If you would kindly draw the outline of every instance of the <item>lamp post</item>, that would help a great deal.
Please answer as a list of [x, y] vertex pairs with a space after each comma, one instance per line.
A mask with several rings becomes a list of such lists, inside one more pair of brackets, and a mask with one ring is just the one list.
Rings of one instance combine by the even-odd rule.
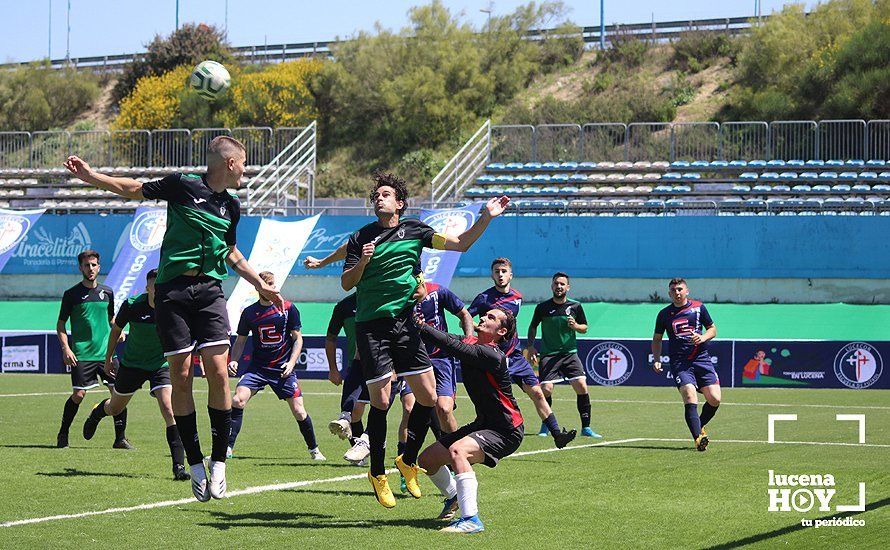
[[604, 4], [605, 0], [600, 0], [600, 41], [599, 39], [600, 45], [600, 49], [603, 50], [605, 49], [605, 33], [604, 10]]

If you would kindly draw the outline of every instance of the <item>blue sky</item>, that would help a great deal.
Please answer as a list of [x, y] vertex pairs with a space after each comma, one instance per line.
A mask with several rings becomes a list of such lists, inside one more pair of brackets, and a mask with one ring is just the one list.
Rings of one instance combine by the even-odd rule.
[[[359, 30], [372, 30], [375, 22], [391, 29], [399, 29], [407, 23], [406, 13], [410, 6], [425, 3], [418, 1], [371, 0], [228, 0], [228, 32], [230, 43], [236, 46], [324, 40], [348, 36]], [[168, 35], [175, 27], [175, 0], [71, 0], [70, 52], [72, 57], [141, 52], [155, 34]], [[0, 11], [3, 15], [4, 29], [0, 37], [0, 61], [27, 61], [46, 57], [48, 49], [49, 8], [52, 4], [52, 58], [63, 58], [66, 52], [66, 16], [68, 0], [0, 0]], [[606, 0], [606, 23], [629, 23], [672, 20], [753, 15], [755, 0], [672, 0]], [[203, 22], [223, 27], [225, 22], [225, 0], [180, 0], [180, 22]], [[570, 19], [581, 25], [599, 25], [599, 0], [566, 0]], [[489, 8], [488, 0], [444, 0], [444, 4], [454, 13], [463, 13], [465, 19], [479, 27], [488, 16], [479, 10]], [[499, 0], [493, 2], [494, 14], [507, 14], [527, 1]], [[787, 3], [779, 0], [762, 0], [762, 12], [767, 14]]]

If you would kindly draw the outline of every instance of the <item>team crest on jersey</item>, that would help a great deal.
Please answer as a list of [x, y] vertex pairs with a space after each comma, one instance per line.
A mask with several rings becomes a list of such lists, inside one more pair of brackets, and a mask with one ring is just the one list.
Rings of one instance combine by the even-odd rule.
[[100, 289], [98, 294], [101, 301], [105, 299], [105, 291], [102, 289]]
[[400, 228], [397, 232], [397, 236], [399, 239], [403, 239], [405, 237], [406, 233], [404, 228]]
[[225, 206], [220, 206], [220, 213], [223, 218], [226, 214], [226, 210]]
[[0, 254], [7, 252], [18, 244], [23, 238], [27, 232], [31, 223], [29, 219], [23, 216], [12, 214], [10, 215], [4, 215], [0, 216]]
[[161, 245], [166, 228], [167, 220], [167, 215], [166, 210], [153, 210], [139, 214], [134, 221], [130, 233], [130, 242], [133, 247], [142, 252], [146, 252], [157, 250]]
[[604, 342], [594, 347], [587, 355], [585, 361], [585, 369], [590, 377], [597, 383], [604, 386], [620, 385], [629, 379], [633, 371], [634, 365], [633, 357], [628, 347], [616, 342]]
[[839, 381], [846, 386], [855, 389], [862, 389], [873, 385], [880, 377], [882, 373], [882, 358], [877, 349], [867, 343], [861, 342], [855, 342], [846, 345], [839, 351], [834, 360], [834, 372]]

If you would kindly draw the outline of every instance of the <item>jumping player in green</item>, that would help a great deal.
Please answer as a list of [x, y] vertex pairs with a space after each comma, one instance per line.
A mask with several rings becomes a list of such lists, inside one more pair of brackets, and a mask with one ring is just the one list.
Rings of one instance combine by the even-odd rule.
[[[230, 343], [228, 316], [221, 281], [227, 277], [227, 265], [257, 289], [259, 294], [280, 308], [284, 306], [280, 294], [261, 279], [236, 246], [236, 227], [240, 217], [240, 201], [227, 190], [240, 187], [247, 151], [242, 143], [228, 136], [217, 136], [207, 146], [207, 172], [201, 175], [174, 174], [157, 181], [143, 183], [131, 178], [113, 177], [96, 172], [84, 161], [76, 156], [69, 157], [64, 166], [75, 176], [89, 184], [130, 199], [159, 199], [167, 202], [167, 227], [163, 238], [156, 289], [156, 324], [170, 371], [173, 388], [172, 403], [176, 424], [189, 461], [194, 496], [200, 501], [224, 497], [226, 492], [226, 451], [231, 423], [231, 394], [228, 381], [227, 364]], [[192, 392], [193, 374], [191, 356], [198, 349], [208, 385], [208, 408], [212, 438], [209, 484], [199, 441], [194, 398]]]
[[570, 287], [568, 274], [558, 272], [552, 276], [551, 290], [553, 295], [551, 299], [536, 306], [528, 331], [527, 352], [528, 357], [538, 358], [538, 353], [534, 346], [537, 333], [537, 326], [541, 324], [542, 346], [539, 361], [539, 376], [543, 393], [549, 400], [553, 391], [553, 383], [557, 381], [569, 381], [577, 396], [577, 407], [581, 420], [582, 428], [581, 435], [596, 438], [603, 437], [590, 429], [590, 413], [591, 409], [585, 373], [577, 353], [576, 333], [586, 334], [587, 330], [587, 321], [581, 303], [566, 298]]
[[387, 411], [390, 403], [391, 379], [393, 372], [406, 379], [417, 399], [408, 421], [408, 436], [404, 453], [396, 458], [396, 465], [405, 479], [408, 492], [415, 498], [422, 496], [417, 478], [420, 469], [415, 463], [428, 429], [436, 400], [436, 384], [433, 369], [412, 314], [414, 303], [410, 300], [419, 283], [415, 270], [424, 247], [465, 252], [481, 236], [491, 219], [503, 213], [509, 201], [508, 197], [492, 198], [481, 210], [479, 219], [464, 233], [456, 237], [438, 234], [429, 226], [416, 219], [401, 219], [407, 207], [408, 192], [405, 181], [391, 174], [375, 173], [370, 198], [377, 220], [354, 233], [348, 242], [341, 284], [345, 291], [357, 291], [357, 306], [355, 318], [356, 344], [371, 402], [367, 425], [371, 464], [368, 476], [378, 502], [389, 509], [395, 506], [395, 499], [389, 486], [384, 466]]
[[[111, 397], [94, 406], [83, 427], [83, 437], [88, 440], [92, 439], [102, 418], [122, 414], [134, 394], [148, 381], [150, 395], [156, 398], [166, 427], [166, 437], [170, 450], [173, 463], [173, 476], [175, 480], [188, 480], [190, 477], [184, 466], [184, 450], [176, 428], [171, 403], [171, 386], [169, 370], [157, 331], [154, 318], [156, 269], [151, 269], [146, 275], [146, 292], [124, 302], [114, 319], [105, 354], [105, 371], [116, 376]], [[130, 328], [122, 358], [117, 362], [113, 356], [123, 330], [128, 324]]]
[[[65, 403], [60, 429], [57, 435], [57, 448], [68, 447], [69, 430], [87, 390], [98, 386], [100, 378], [111, 390], [115, 383], [114, 374], [103, 370], [106, 345], [111, 330], [110, 321], [114, 315], [114, 292], [110, 287], [98, 283], [97, 278], [100, 270], [99, 253], [93, 250], [85, 250], [76, 257], [83, 280], [64, 292], [57, 325], [57, 335], [61, 346], [63, 361], [70, 370], [73, 392]], [[133, 448], [125, 437], [127, 411], [123, 410], [115, 418], [115, 435], [114, 448], [129, 449]], [[70, 340], [66, 330], [66, 323], [70, 320], [71, 327]]]

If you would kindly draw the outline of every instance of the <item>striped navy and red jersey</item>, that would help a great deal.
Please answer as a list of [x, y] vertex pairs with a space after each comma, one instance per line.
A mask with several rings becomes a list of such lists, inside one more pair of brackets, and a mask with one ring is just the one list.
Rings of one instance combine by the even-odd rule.
[[420, 327], [421, 336], [425, 343], [434, 345], [461, 362], [463, 383], [476, 411], [477, 421], [492, 429], [507, 430], [515, 429], [523, 424], [523, 418], [516, 401], [512, 394], [512, 382], [507, 369], [507, 358], [496, 346], [479, 344], [475, 337], [463, 338], [444, 332], [423, 323]]
[[284, 365], [290, 357], [294, 343], [291, 331], [301, 329], [300, 313], [292, 302], [285, 301], [283, 310], [279, 310], [273, 305], [264, 306], [258, 301], [243, 310], [240, 319], [237, 332], [238, 336], [245, 336], [252, 335], [252, 341], [253, 349], [250, 360], [250, 371], [268, 374], [279, 374], [284, 370]]
[[690, 299], [681, 307], [677, 307], [671, 304], [660, 311], [656, 319], [655, 334], [663, 334], [667, 331], [669, 339], [669, 354], [671, 365], [698, 360], [709, 360], [708, 342], [700, 346], [693, 343], [691, 339], [694, 333], [701, 334], [714, 323], [707, 309], [702, 302]]
[[[427, 295], [424, 300], [415, 305], [415, 312], [423, 314], [424, 322], [444, 332], [449, 331], [445, 315], [446, 310], [456, 316], [464, 309], [465, 305], [449, 288], [435, 283], [426, 282]], [[426, 344], [428, 355], [432, 358], [442, 358], [447, 356], [443, 351], [435, 346]]]
[[[522, 301], [522, 293], [511, 287], [507, 293], [499, 292], [496, 287], [491, 287], [476, 296], [468, 308], [469, 313], [474, 317], [483, 315], [493, 308], [500, 308], [511, 312], [517, 319]], [[502, 351], [508, 355], [515, 353], [521, 353], [518, 336], [514, 336], [510, 341], [503, 342], [499, 346]]]

